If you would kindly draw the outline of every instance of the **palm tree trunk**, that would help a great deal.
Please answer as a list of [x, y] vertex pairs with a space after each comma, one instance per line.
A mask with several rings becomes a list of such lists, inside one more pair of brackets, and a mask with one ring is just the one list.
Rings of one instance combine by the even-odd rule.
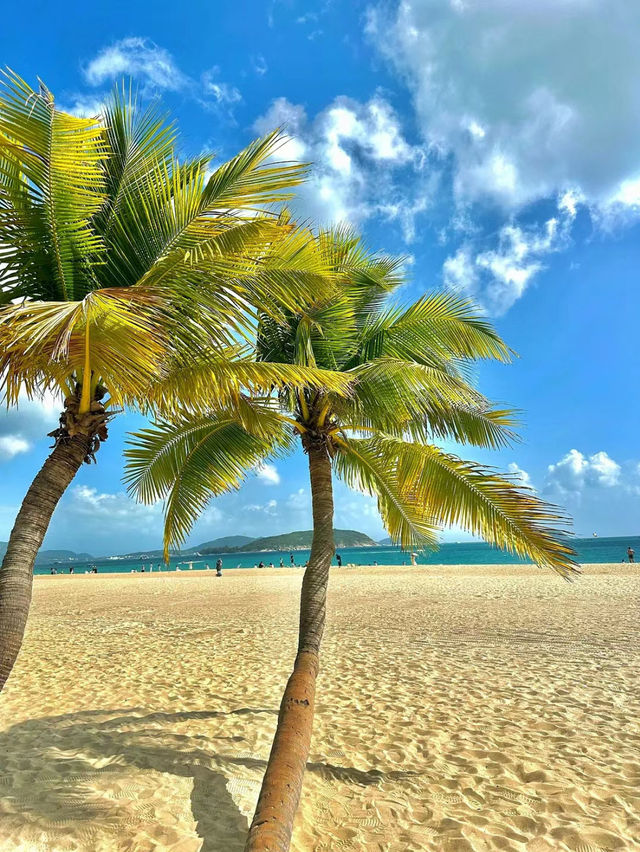
[[77, 434], [57, 444], [30, 486], [17, 516], [0, 570], [0, 691], [10, 674], [21, 647], [31, 600], [34, 562], [47, 530], [53, 513], [60, 499], [78, 471], [89, 451], [92, 439], [86, 434]]
[[310, 558], [302, 583], [298, 650], [293, 671], [289, 679], [282, 699], [276, 733], [244, 852], [285, 852], [289, 849], [295, 814], [298, 806], [307, 759], [309, 754], [313, 723], [316, 679], [319, 669], [319, 654], [326, 618], [326, 602], [330, 565], [334, 553], [332, 471], [325, 440], [308, 440], [305, 446], [309, 458], [313, 519], [313, 537]]

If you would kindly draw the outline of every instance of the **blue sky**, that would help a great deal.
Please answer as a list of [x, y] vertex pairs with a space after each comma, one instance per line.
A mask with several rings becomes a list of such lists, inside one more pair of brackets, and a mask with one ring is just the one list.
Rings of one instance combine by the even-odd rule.
[[[634, 382], [639, 367], [640, 167], [640, 8], [624, 0], [408, 0], [402, 3], [281, 0], [235, 4], [185, 3], [180, 12], [167, 2], [72, 2], [61, 11], [53, 4], [37, 3], [27, 23], [19, 7], [4, 10], [0, 59], [31, 82], [40, 75], [66, 110], [93, 114], [115, 78], [132, 75], [146, 97], [159, 97], [180, 122], [184, 152], [214, 149], [224, 160], [258, 134], [282, 123], [290, 131], [289, 156], [315, 162], [313, 176], [294, 204], [298, 215], [323, 223], [348, 219], [359, 227], [372, 247], [407, 256], [406, 300], [443, 285], [474, 296], [520, 356], [512, 366], [485, 365], [477, 377], [485, 394], [522, 410], [522, 442], [500, 453], [469, 452], [471, 457], [517, 472], [543, 496], [568, 508], [578, 534], [637, 534], [640, 491], [639, 400]], [[45, 545], [105, 554], [159, 545], [162, 508], [137, 506], [123, 494], [121, 454], [127, 431], [141, 425], [141, 418], [125, 416], [116, 421], [94, 467], [83, 469], [55, 514]], [[215, 501], [192, 533], [192, 543], [231, 533], [262, 535], [310, 526], [305, 460], [299, 455], [251, 476], [239, 492]], [[24, 492], [48, 451], [44, 435], [56, 425], [56, 403], [46, 399], [0, 416], [0, 539], [6, 539]], [[336, 526], [356, 528], [380, 538], [384, 534], [372, 500], [338, 486]], [[444, 537], [462, 538], [456, 529]]]

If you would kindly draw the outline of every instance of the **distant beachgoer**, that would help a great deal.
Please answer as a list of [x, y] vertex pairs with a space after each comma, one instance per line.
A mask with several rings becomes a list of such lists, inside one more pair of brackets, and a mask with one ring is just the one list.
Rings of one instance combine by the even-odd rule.
[[284, 567], [284, 561], [282, 557], [280, 560], [280, 566], [281, 568]]
[[218, 558], [216, 564], [216, 576], [221, 578], [222, 574], [222, 568], [223, 564], [222, 559]]
[[270, 568], [274, 568], [274, 566], [273, 562], [270, 562], [269, 565]]
[[205, 565], [205, 570], [210, 570], [210, 567], [208, 563], [206, 564]]
[[379, 565], [378, 564], [377, 561], [374, 561], [373, 564], [375, 566]]
[[257, 567], [260, 568], [264, 568], [265, 566], [263, 562], [261, 561], [260, 560]]
[[336, 559], [338, 567], [342, 567], [342, 558], [340, 554], [336, 554]]
[[53, 566], [50, 570], [50, 574], [53, 575], [57, 574], [57, 570]]
[[418, 554], [412, 551], [411, 556], [411, 563], [412, 567], [417, 565], [417, 560]]
[[293, 553], [290, 553], [290, 563], [295, 566], [295, 558]]
[[74, 574], [74, 566], [70, 566], [69, 570], [69, 574]]
[[627, 552], [629, 563], [634, 563], [634, 550], [629, 546], [627, 550]]

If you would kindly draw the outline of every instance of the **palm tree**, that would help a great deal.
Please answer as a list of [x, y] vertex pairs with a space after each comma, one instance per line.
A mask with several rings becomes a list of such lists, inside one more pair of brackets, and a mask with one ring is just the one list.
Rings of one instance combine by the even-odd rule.
[[[469, 366], [478, 359], [510, 360], [510, 351], [491, 326], [467, 301], [445, 292], [427, 295], [407, 307], [383, 307], [402, 280], [396, 262], [366, 253], [356, 238], [345, 232], [320, 234], [319, 243], [342, 282], [339, 297], [315, 300], [304, 312], [291, 312], [286, 325], [261, 314], [254, 354], [257, 360], [342, 371], [352, 382], [348, 396], [317, 388], [284, 389], [266, 398], [245, 401], [245, 416], [240, 423], [232, 412], [215, 409], [212, 398], [201, 397], [199, 408], [137, 434], [128, 450], [130, 487], [144, 501], [167, 497], [165, 546], [182, 542], [193, 521], [211, 495], [223, 492], [233, 476], [238, 484], [255, 461], [289, 450], [298, 438], [308, 459], [312, 499], [313, 537], [310, 558], [302, 581], [298, 651], [282, 700], [276, 733], [246, 847], [250, 852], [283, 852], [288, 849], [311, 738], [320, 647], [325, 624], [329, 571], [333, 553], [333, 473], [355, 489], [376, 497], [380, 514], [393, 541], [407, 548], [435, 546], [438, 529], [455, 523], [490, 542], [569, 576], [575, 569], [570, 548], [560, 540], [559, 513], [509, 478], [444, 451], [433, 442], [449, 440], [481, 447], [501, 448], [512, 439], [512, 412], [495, 408], [469, 382]], [[204, 363], [192, 369], [204, 384], [210, 366]]]
[[131, 89], [116, 91], [99, 118], [79, 118], [56, 110], [54, 98], [42, 83], [36, 91], [14, 73], [7, 72], [0, 93], [0, 397], [15, 405], [21, 393], [31, 397], [51, 390], [64, 396], [64, 408], [51, 453], [30, 487], [16, 519], [0, 571], [0, 689], [5, 684], [21, 645], [31, 597], [33, 564], [55, 508], [83, 462], [93, 461], [100, 442], [107, 438], [107, 421], [123, 406], [166, 411], [173, 398], [193, 389], [174, 385], [170, 399], [166, 388], [154, 400], [152, 387], [167, 372], [201, 353], [220, 366], [210, 375], [210, 389], [232, 405], [248, 382], [251, 393], [303, 375], [281, 364], [248, 372], [238, 355], [238, 342], [256, 325], [255, 305], [275, 318], [282, 305], [293, 311], [306, 293], [327, 285], [327, 267], [313, 240], [268, 206], [281, 202], [304, 177], [305, 167], [274, 160], [281, 141], [278, 131], [256, 141], [231, 160], [212, 170], [210, 154], [180, 161], [176, 158], [176, 130], [152, 108], [139, 109]]

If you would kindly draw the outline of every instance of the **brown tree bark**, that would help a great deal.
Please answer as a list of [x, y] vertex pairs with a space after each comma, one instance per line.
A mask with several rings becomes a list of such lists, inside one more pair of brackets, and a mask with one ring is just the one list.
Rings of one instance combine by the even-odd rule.
[[31, 600], [34, 562], [57, 504], [79, 469], [91, 448], [92, 439], [89, 435], [77, 434], [57, 444], [30, 486], [16, 519], [0, 569], [0, 691], [4, 686], [18, 655], [22, 643]]
[[326, 618], [326, 601], [330, 566], [334, 551], [332, 474], [331, 461], [323, 435], [314, 439], [305, 435], [303, 439], [309, 460], [313, 519], [313, 535], [310, 559], [303, 578], [300, 607], [299, 643], [293, 671], [288, 681], [281, 703], [276, 733], [244, 852], [285, 852], [289, 849], [295, 816], [301, 793], [304, 774], [310, 748], [314, 713], [316, 679], [319, 669], [319, 654]]

